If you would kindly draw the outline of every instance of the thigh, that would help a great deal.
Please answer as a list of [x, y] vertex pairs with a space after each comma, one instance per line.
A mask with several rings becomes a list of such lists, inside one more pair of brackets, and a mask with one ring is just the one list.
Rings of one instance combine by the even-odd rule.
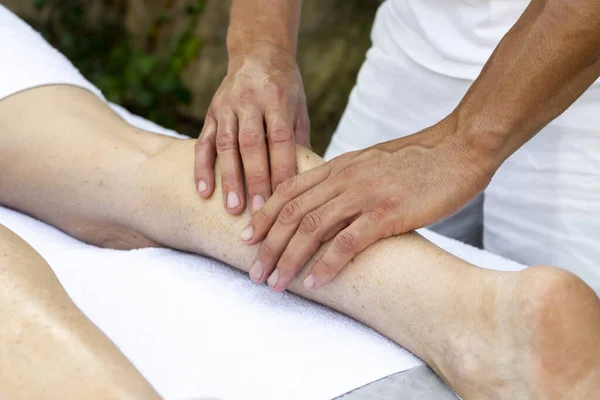
[[584, 279], [596, 292], [600, 293], [600, 89], [592, 87], [574, 105], [507, 160], [496, 174], [486, 192], [484, 211], [484, 245], [487, 250], [528, 265], [537, 264], [553, 265], [569, 270]]
[[24, 308], [28, 307], [26, 303], [34, 299], [51, 302], [58, 301], [62, 302], [68, 299], [54, 274], [43, 258], [30, 246], [22, 239], [6, 227], [0, 224], [0, 301], [3, 305], [3, 311], [9, 312], [13, 309]]
[[157, 394], [107, 337], [84, 316], [70, 299], [47, 263], [35, 250], [13, 232], [0, 224], [0, 326], [1, 343], [0, 355], [0, 398], [36, 398], [53, 399], [76, 398], [96, 399], [117, 398], [158, 398]]

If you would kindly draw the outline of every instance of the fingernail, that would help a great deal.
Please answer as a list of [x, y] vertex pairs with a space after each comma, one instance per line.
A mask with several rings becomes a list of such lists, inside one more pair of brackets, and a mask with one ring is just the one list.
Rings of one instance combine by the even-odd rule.
[[207, 183], [205, 181], [201, 180], [198, 183], [198, 192], [201, 193], [205, 192], [208, 188]]
[[263, 267], [260, 261], [257, 261], [251, 266], [250, 271], [250, 276], [252, 280], [256, 281], [260, 281], [261, 278], [263, 274]]
[[308, 289], [313, 289], [315, 286], [315, 279], [313, 275], [311, 273], [304, 281], [304, 287]]
[[278, 281], [278, 271], [276, 268], [273, 273], [271, 275], [268, 280], [268, 285], [272, 288], [274, 288], [276, 285]]
[[259, 211], [263, 206], [265, 203], [265, 199], [260, 195], [255, 195], [252, 200], [252, 211], [255, 212]]
[[240, 239], [243, 241], [248, 241], [252, 239], [253, 234], [253, 230], [252, 226], [249, 225], [243, 229], [240, 235]]
[[229, 192], [228, 196], [227, 197], [227, 207], [231, 209], [238, 207], [241, 203], [240, 198], [238, 194], [234, 192]]

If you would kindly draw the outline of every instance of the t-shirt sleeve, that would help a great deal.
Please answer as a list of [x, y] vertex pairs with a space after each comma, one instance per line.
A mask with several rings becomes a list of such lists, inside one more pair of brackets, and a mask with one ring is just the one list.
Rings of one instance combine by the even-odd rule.
[[15, 93], [38, 86], [57, 84], [67, 84], [81, 87], [89, 90], [105, 101], [101, 91], [84, 78], [74, 65], [63, 55], [44, 40], [42, 36], [4, 6], [0, 5], [0, 100]]

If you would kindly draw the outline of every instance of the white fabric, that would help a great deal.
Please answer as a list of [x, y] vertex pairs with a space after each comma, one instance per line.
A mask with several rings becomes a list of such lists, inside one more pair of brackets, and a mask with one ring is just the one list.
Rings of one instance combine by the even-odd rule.
[[384, 7], [385, 11], [381, 21], [391, 33], [388, 38], [398, 50], [408, 55], [413, 60], [429, 70], [451, 77], [474, 80], [502, 37], [518, 19], [530, 2], [529, 0], [388, 0]]
[[7, 9], [0, 3], [0, 99], [21, 91], [38, 86], [50, 84], [70, 84], [86, 88], [102, 98], [100, 91], [87, 81], [71, 63], [59, 52], [47, 44], [41, 35]]
[[[43, 223], [17, 212], [0, 207], [0, 224], [5, 225], [27, 241], [47, 260], [69, 294], [86, 315], [101, 328], [166, 399], [186, 399], [208, 397], [232, 400], [272, 399], [309, 400], [330, 399], [383, 377], [424, 364], [411, 354], [354, 320], [291, 294], [276, 294], [266, 287], [253, 284], [246, 274], [211, 259], [164, 249], [149, 249], [133, 251], [106, 250], [84, 244]], [[506, 270], [519, 270], [520, 265], [428, 231], [422, 231], [426, 238], [465, 260], [484, 267]]]
[[[361, 69], [346, 110], [326, 154], [328, 158], [414, 133], [438, 122], [455, 108], [504, 34], [516, 21], [529, 2], [523, 0], [389, 0], [380, 7], [372, 32], [373, 44]], [[499, 170], [485, 194], [484, 206], [474, 204], [463, 213], [433, 226], [436, 231], [461, 239], [470, 237], [483, 220], [484, 246], [487, 250], [528, 265], [549, 264], [567, 269], [581, 277], [600, 295], [600, 143], [600, 86], [598, 81], [565, 112], [510, 158]]]
[[[224, 399], [329, 399], [390, 374], [423, 364], [408, 352], [354, 320], [290, 294], [275, 294], [266, 287], [252, 284], [247, 275], [214, 260], [165, 249], [151, 249], [127, 252], [100, 249], [80, 242], [45, 224], [17, 212], [0, 207], [0, 223], [15, 231], [45, 257], [74, 301], [116, 344], [166, 399], [188, 399], [206, 396]], [[0, 98], [34, 86], [57, 83], [73, 84], [87, 88], [101, 96], [68, 62], [7, 10], [0, 6], [0, 57], [17, 61], [10, 65], [1, 62]], [[505, 270], [519, 270], [522, 266], [424, 230], [426, 237], [460, 257], [480, 266]], [[113, 109], [126, 120], [140, 128], [174, 136], [180, 136], [113, 105]], [[33, 68], [48, 64], [53, 68]]]

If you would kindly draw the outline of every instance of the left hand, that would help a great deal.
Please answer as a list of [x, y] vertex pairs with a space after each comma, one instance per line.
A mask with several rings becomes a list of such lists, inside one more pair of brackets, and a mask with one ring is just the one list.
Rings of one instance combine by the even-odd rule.
[[319, 167], [296, 176], [282, 183], [262, 209], [253, 216], [242, 236], [246, 243], [252, 245], [264, 240], [260, 247], [257, 260], [249, 272], [253, 280], [262, 283], [268, 278], [269, 285], [276, 291], [283, 291], [324, 242], [334, 238], [326, 252], [314, 263], [304, 284], [307, 289], [316, 289], [331, 281], [355, 255], [379, 239], [403, 233], [426, 226], [458, 211], [481, 192], [488, 184], [492, 175], [479, 166], [461, 144], [446, 132], [438, 135], [434, 127], [419, 133], [359, 151], [345, 154]]

